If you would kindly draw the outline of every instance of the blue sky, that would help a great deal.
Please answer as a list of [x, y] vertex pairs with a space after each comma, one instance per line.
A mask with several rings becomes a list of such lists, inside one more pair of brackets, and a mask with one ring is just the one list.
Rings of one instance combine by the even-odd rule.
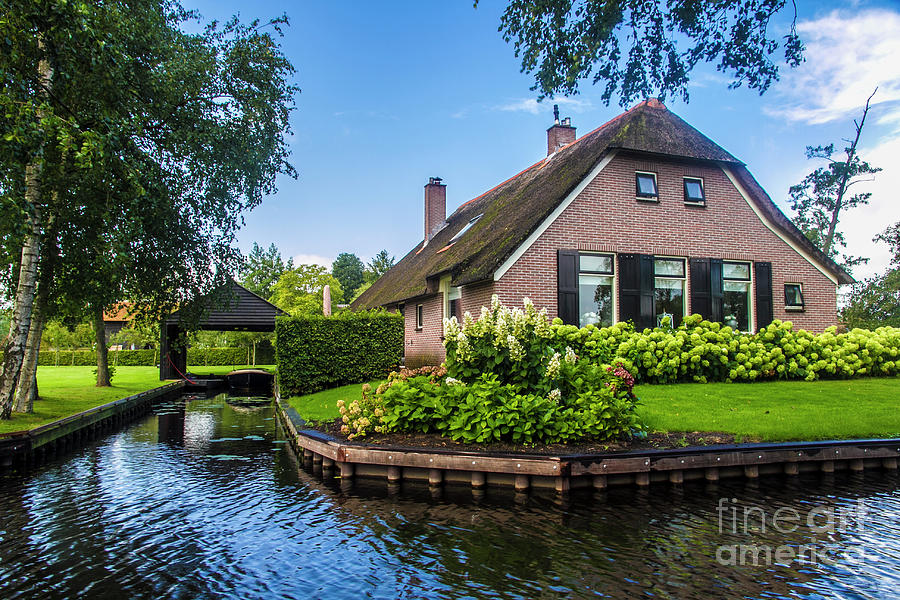
[[[278, 192], [249, 214], [238, 241], [242, 249], [274, 242], [285, 254], [303, 262], [327, 262], [345, 250], [366, 260], [384, 247], [399, 259], [423, 237], [423, 187], [429, 176], [441, 176], [448, 186], [448, 212], [543, 157], [553, 101], [536, 104], [530, 76], [519, 72], [519, 61], [497, 31], [503, 2], [482, 0], [476, 10], [470, 0], [431, 2], [217, 2], [185, 0], [186, 6], [198, 9], [204, 17], [222, 19], [239, 12], [244, 20], [288, 14], [292, 22], [282, 41], [285, 52], [297, 69], [296, 82], [302, 89], [293, 118], [292, 159], [300, 179], [282, 178]], [[871, 243], [872, 236], [900, 218], [900, 134], [900, 5], [896, 2], [800, 2], [800, 31], [808, 45], [807, 62], [762, 96], [745, 89], [727, 90], [728, 80], [708, 67], [695, 74], [689, 103], [668, 99], [667, 106], [746, 163], [774, 200], [786, 208], [787, 188], [816, 166], [804, 158], [805, 145], [840, 141], [851, 134], [852, 122], [876, 84], [881, 86], [864, 135], [864, 157], [886, 170], [869, 187], [875, 194], [871, 205], [845, 217], [851, 253], [873, 257], [872, 263], [855, 271], [860, 276], [885, 268], [888, 251]], [[600, 87], [585, 82], [578, 96], [558, 99], [562, 116], [571, 116], [580, 136], [623, 111], [618, 105], [603, 106]]]

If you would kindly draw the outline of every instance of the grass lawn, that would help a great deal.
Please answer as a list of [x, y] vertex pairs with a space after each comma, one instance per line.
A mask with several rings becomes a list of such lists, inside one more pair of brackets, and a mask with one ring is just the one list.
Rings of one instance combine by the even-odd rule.
[[[339, 399], [343, 399], [347, 402], [361, 398], [362, 384], [351, 384], [344, 386], [322, 391], [308, 395], [288, 398], [289, 405], [294, 408], [301, 417], [308, 421], [317, 421], [332, 420], [340, 416], [336, 404]], [[369, 384], [375, 389], [382, 381], [374, 381]]]
[[805, 382], [723, 383], [698, 384], [642, 385], [635, 390], [642, 403], [639, 412], [648, 426], [654, 431], [721, 431], [741, 436], [744, 440], [781, 441], [889, 437], [900, 437], [900, 378], [872, 378], [866, 379]]
[[[840, 381], [684, 384], [656, 385], [640, 385], [635, 390], [641, 401], [638, 412], [652, 431], [678, 432], [716, 431], [734, 434], [741, 441], [780, 441], [892, 437], [900, 437], [900, 378], [873, 378]], [[339, 399], [349, 401], [359, 397], [361, 384], [355, 384], [290, 399], [289, 403], [307, 420], [325, 420], [339, 417], [335, 402]]]
[[116, 368], [111, 387], [105, 388], [95, 388], [95, 377], [91, 366], [56, 366], [38, 368], [38, 383], [41, 399], [35, 402], [33, 414], [14, 413], [12, 419], [0, 421], [0, 433], [4, 433], [30, 429], [88, 409], [162, 385], [159, 379], [159, 371], [156, 367], [122, 366]]

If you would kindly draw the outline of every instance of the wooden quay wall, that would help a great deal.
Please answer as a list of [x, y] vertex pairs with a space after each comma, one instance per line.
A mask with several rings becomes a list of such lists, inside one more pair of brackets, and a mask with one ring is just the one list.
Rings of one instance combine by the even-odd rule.
[[512, 487], [521, 492], [534, 488], [549, 488], [561, 493], [580, 488], [604, 489], [610, 486], [625, 485], [678, 484], [692, 480], [717, 481], [721, 478], [743, 477], [750, 479], [777, 474], [790, 476], [812, 471], [829, 473], [839, 470], [861, 471], [872, 468], [896, 470], [900, 456], [900, 439], [878, 439], [702, 446], [660, 450], [650, 449], [590, 454], [551, 455], [457, 451], [442, 449], [392, 447], [345, 441], [319, 431], [307, 429], [304, 421], [286, 402], [276, 399], [276, 412], [290, 444], [303, 459], [344, 480], [360, 477], [386, 479], [389, 484], [407, 480], [427, 481], [431, 487], [451, 483], [470, 485], [476, 489], [492, 486]]
[[10, 469], [19, 466], [28, 466], [41, 463], [45, 460], [81, 446], [88, 441], [113, 430], [146, 414], [154, 402], [164, 399], [181, 395], [186, 385], [185, 381], [177, 381], [96, 407], [29, 430], [0, 434], [0, 469]]

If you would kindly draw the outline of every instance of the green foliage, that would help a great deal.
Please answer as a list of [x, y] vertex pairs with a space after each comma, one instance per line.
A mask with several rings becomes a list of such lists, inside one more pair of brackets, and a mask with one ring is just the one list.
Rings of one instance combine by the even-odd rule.
[[364, 264], [355, 254], [349, 253], [340, 253], [332, 264], [332, 274], [340, 283], [342, 289], [347, 297], [353, 297], [358, 287], [363, 284], [365, 279], [364, 274]]
[[[526, 307], [526, 312], [505, 310], [495, 301], [491, 309], [485, 309], [479, 322], [468, 317], [461, 328], [451, 325], [445, 342], [450, 376], [471, 377], [480, 372], [488, 372], [491, 361], [497, 365], [491, 371], [511, 380], [532, 381], [539, 356], [566, 344], [579, 356], [595, 362], [621, 362], [640, 382], [663, 383], [683, 381], [750, 381], [780, 379], [844, 378], [875, 375], [895, 375], [900, 373], [900, 329], [882, 326], [873, 331], [858, 329], [839, 334], [833, 326], [820, 335], [793, 329], [793, 323], [776, 320], [754, 335], [738, 332], [721, 324], [703, 320], [701, 315], [690, 315], [676, 328], [658, 328], [635, 332], [624, 323], [600, 330], [590, 325], [580, 330], [555, 319], [553, 324], [546, 323], [546, 316]], [[532, 348], [520, 340], [515, 331], [536, 331], [546, 342], [546, 348]], [[520, 359], [530, 366], [528, 370], [517, 369]], [[524, 328], [517, 323], [529, 323]]]
[[273, 287], [270, 301], [283, 310], [294, 316], [314, 316], [323, 314], [323, 291], [326, 284], [330, 286], [332, 303], [333, 307], [343, 302], [344, 296], [343, 288], [337, 279], [329, 273], [325, 267], [318, 265], [308, 265], [304, 264], [282, 274]]
[[[385, 248], [376, 254], [367, 266], [364, 275], [366, 283], [371, 284], [379, 278], [391, 268], [395, 265], [395, 257], [390, 255]], [[355, 298], [361, 293], [358, 289]]]
[[839, 256], [840, 250], [846, 247], [845, 236], [838, 228], [842, 213], [869, 202], [871, 192], [849, 193], [850, 187], [881, 171], [859, 157], [857, 148], [869, 108], [870, 95], [859, 122], [854, 121], [855, 136], [844, 149], [842, 155], [835, 156], [834, 144], [806, 148], [807, 158], [826, 161], [824, 165], [817, 168], [799, 183], [790, 188], [791, 208], [796, 214], [793, 221], [806, 237], [829, 257], [842, 262], [846, 269], [868, 261], [865, 257]]
[[252, 249], [239, 272], [239, 282], [247, 289], [265, 299], [269, 300], [273, 292], [274, 285], [284, 273], [293, 269], [293, 258], [284, 261], [276, 245], [273, 243], [265, 250], [255, 241]]
[[868, 278], [853, 285], [847, 299], [847, 304], [841, 310], [842, 321], [850, 328], [876, 328], [882, 326], [900, 327], [900, 267], [889, 270], [887, 273]]
[[436, 432], [466, 443], [507, 442], [528, 444], [564, 442], [583, 438], [604, 439], [627, 437], [641, 430], [635, 411], [634, 380], [624, 368], [595, 363], [585, 357], [580, 357], [566, 344], [560, 352], [554, 346], [565, 341], [556, 336], [544, 312], [537, 312], [529, 301], [524, 310], [504, 308], [495, 297], [490, 309], [485, 308], [479, 321], [467, 318], [461, 329], [453, 318], [447, 322], [447, 376], [440, 372], [419, 375], [414, 372], [395, 374], [372, 395], [365, 389], [362, 400], [339, 404], [345, 425], [343, 431], [355, 438], [373, 432], [413, 431]]
[[385, 377], [391, 370], [397, 367], [403, 351], [404, 332], [402, 316], [382, 311], [366, 312], [343, 312], [331, 317], [315, 316], [281, 317], [276, 319], [276, 357], [280, 387], [284, 395], [304, 394], [349, 383], [357, 383]]
[[594, 83], [605, 82], [602, 98], [607, 102], [618, 93], [621, 105], [626, 106], [634, 100], [654, 96], [680, 95], [687, 100], [690, 71], [700, 62], [715, 62], [718, 70], [733, 76], [732, 88], [744, 84], [763, 93], [778, 79], [778, 68], [771, 56], [782, 47], [786, 64], [795, 67], [802, 61], [803, 46], [792, 23], [782, 45], [772, 33], [770, 22], [785, 6], [785, 0], [710, 0], [651, 2], [628, 0], [621, 2], [590, 2], [586, 0], [510, 0], [501, 19], [500, 30], [506, 42], [512, 41], [523, 72], [532, 73], [541, 98], [556, 94], [569, 95], [576, 93], [580, 79], [592, 77]]
[[[248, 352], [247, 348], [188, 348], [188, 366], [220, 366], [247, 365]], [[77, 350], [73, 351], [40, 351], [38, 366], [81, 366], [96, 365], [96, 352], [92, 350]], [[110, 350], [108, 359], [110, 366], [156, 366], [158, 362], [159, 351], [153, 348], [144, 350]], [[257, 364], [270, 364], [275, 361], [271, 348], [268, 352], [258, 351], [257, 356]]]

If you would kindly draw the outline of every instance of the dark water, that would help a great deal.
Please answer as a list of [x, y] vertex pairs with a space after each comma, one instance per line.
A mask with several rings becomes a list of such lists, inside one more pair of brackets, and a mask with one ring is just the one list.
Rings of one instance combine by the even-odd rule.
[[[436, 498], [423, 486], [389, 490], [384, 483], [361, 484], [342, 490], [339, 482], [302, 469], [281, 439], [270, 404], [258, 408], [231, 405], [221, 396], [160, 407], [156, 414], [73, 455], [28, 474], [0, 479], [0, 598], [559, 598], [582, 597], [639, 598], [900, 598], [900, 481], [896, 475], [869, 470], [866, 474], [763, 479], [757, 484], [686, 484], [681, 491], [662, 485], [647, 492], [622, 489], [603, 494], [522, 496], [492, 490], [477, 498], [470, 490], [449, 488]], [[746, 552], [743, 566], [730, 547], [737, 544], [760, 551], [756, 566]], [[812, 544], [815, 552], [793, 560], [787, 553]], [[770, 516], [764, 528], [758, 513]], [[776, 550], [785, 564], [774, 564]]]

